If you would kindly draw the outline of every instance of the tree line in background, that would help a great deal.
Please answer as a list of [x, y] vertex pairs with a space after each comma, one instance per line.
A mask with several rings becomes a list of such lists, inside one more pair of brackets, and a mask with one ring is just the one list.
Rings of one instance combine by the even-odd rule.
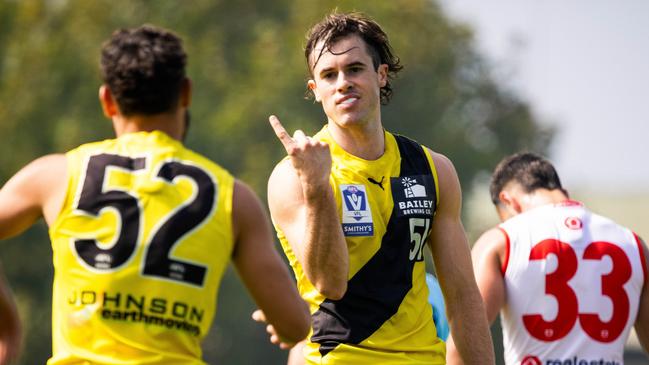
[[[305, 30], [333, 9], [364, 11], [382, 24], [405, 68], [394, 84], [395, 93], [391, 104], [383, 108], [382, 122], [390, 131], [405, 134], [449, 157], [454, 163], [466, 191], [479, 171], [490, 170], [503, 155], [523, 149], [545, 152], [554, 131], [540, 125], [525, 102], [491, 76], [489, 63], [477, 52], [470, 27], [450, 21], [434, 0], [375, 1], [199, 0], [188, 2], [166, 0], [150, 1], [80, 0], [18, 1], [0, 0], [0, 149], [0, 183], [4, 183], [19, 168], [40, 155], [66, 151], [82, 143], [113, 137], [110, 122], [103, 118], [97, 98], [100, 47], [114, 29], [150, 23], [173, 30], [183, 38], [188, 56], [188, 72], [193, 82], [192, 124], [187, 141], [188, 146], [223, 165], [265, 197], [265, 183], [275, 163], [285, 154], [267, 122], [268, 114], [277, 114], [290, 132], [299, 127], [312, 135], [327, 121], [319, 104], [305, 98], [307, 73], [303, 53]], [[22, 364], [44, 364], [51, 352], [51, 295], [52, 267], [46, 227], [42, 222], [21, 236], [2, 243], [0, 254], [3, 267], [18, 298], [27, 338]], [[269, 344], [263, 327], [249, 320], [254, 306], [231, 270], [223, 281], [216, 323], [204, 345], [206, 362], [229, 364], [281, 364], [287, 355]]]

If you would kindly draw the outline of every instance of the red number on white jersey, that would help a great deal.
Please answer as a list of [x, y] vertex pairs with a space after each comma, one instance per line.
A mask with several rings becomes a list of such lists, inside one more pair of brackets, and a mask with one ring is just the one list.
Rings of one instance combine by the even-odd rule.
[[531, 250], [529, 260], [545, 260], [550, 253], [556, 255], [558, 265], [555, 271], [545, 276], [545, 293], [554, 296], [558, 304], [558, 311], [555, 319], [551, 321], [545, 321], [540, 314], [525, 314], [522, 318], [526, 329], [534, 337], [543, 341], [556, 341], [566, 336], [572, 329], [577, 319], [588, 336], [595, 340], [607, 343], [616, 340], [621, 334], [629, 317], [629, 301], [628, 296], [623, 286], [631, 277], [631, 265], [625, 253], [620, 247], [608, 242], [592, 242], [586, 248], [583, 255], [583, 260], [601, 260], [605, 255], [611, 259], [613, 268], [611, 272], [601, 277], [602, 294], [610, 298], [613, 304], [613, 314], [608, 322], [601, 321], [598, 313], [578, 313], [578, 300], [574, 291], [568, 283], [576, 274], [579, 261], [572, 247], [566, 243], [553, 239], [547, 239], [535, 245]]

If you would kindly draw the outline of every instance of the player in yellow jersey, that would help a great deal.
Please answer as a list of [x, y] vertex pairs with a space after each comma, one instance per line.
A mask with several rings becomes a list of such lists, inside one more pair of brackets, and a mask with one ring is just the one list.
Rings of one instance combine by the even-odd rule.
[[191, 84], [185, 73], [186, 57], [181, 40], [171, 32], [150, 26], [119, 30], [103, 45], [101, 64], [104, 83], [98, 92], [104, 115], [112, 121], [117, 138], [83, 145], [65, 154], [49, 155], [36, 160], [13, 176], [0, 191], [0, 238], [11, 237], [23, 231], [43, 216], [48, 225], [53, 251], [55, 273], [53, 295], [53, 355], [47, 364], [202, 364], [200, 343], [206, 334], [215, 315], [218, 290], [226, 266], [231, 259], [244, 283], [272, 327], [285, 342], [297, 342], [306, 336], [309, 324], [308, 311], [273, 245], [270, 225], [259, 200], [249, 187], [234, 178], [223, 168], [183, 146], [182, 141], [188, 124]]
[[269, 180], [269, 203], [272, 216], [285, 252], [296, 274], [301, 295], [311, 306], [312, 330], [303, 351], [307, 364], [445, 364], [445, 344], [436, 333], [426, 287], [423, 250], [426, 245], [431, 249], [446, 303], [450, 327], [464, 361], [473, 364], [492, 364], [495, 360], [484, 308], [473, 275], [469, 249], [460, 218], [461, 194], [457, 175], [451, 162], [445, 157], [405, 137], [392, 134], [383, 129], [380, 105], [388, 102], [392, 92], [390, 81], [401, 68], [381, 27], [365, 15], [332, 13], [309, 31], [305, 54], [310, 74], [307, 85], [327, 115], [327, 124], [317, 135], [309, 137], [299, 130], [290, 136], [275, 116], [270, 116], [270, 123], [289, 156], [277, 165]]

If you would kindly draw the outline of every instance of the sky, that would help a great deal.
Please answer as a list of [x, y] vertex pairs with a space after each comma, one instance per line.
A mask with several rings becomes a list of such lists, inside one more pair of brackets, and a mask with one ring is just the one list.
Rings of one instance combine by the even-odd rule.
[[453, 19], [471, 25], [474, 30], [478, 48], [494, 67], [494, 75], [513, 89], [530, 104], [534, 113], [541, 122], [557, 126], [558, 134], [550, 148], [549, 157], [555, 165], [566, 188], [599, 191], [610, 193], [649, 192], [649, 1], [641, 0], [542, 0], [441, 0], [442, 6]]

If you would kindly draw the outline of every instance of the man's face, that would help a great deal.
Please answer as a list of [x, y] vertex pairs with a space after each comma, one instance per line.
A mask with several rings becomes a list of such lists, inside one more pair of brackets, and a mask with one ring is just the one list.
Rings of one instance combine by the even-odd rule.
[[322, 42], [317, 44], [311, 56], [310, 64], [313, 68], [313, 79], [308, 81], [308, 87], [314, 92], [316, 100], [322, 103], [323, 109], [330, 122], [332, 121], [341, 128], [357, 125], [361, 125], [380, 121], [380, 88], [386, 85], [387, 77], [387, 65], [383, 64], [376, 71], [373, 65], [371, 57], [366, 48], [365, 42], [358, 35], [350, 35], [337, 41], [317, 59], [323, 46]]

